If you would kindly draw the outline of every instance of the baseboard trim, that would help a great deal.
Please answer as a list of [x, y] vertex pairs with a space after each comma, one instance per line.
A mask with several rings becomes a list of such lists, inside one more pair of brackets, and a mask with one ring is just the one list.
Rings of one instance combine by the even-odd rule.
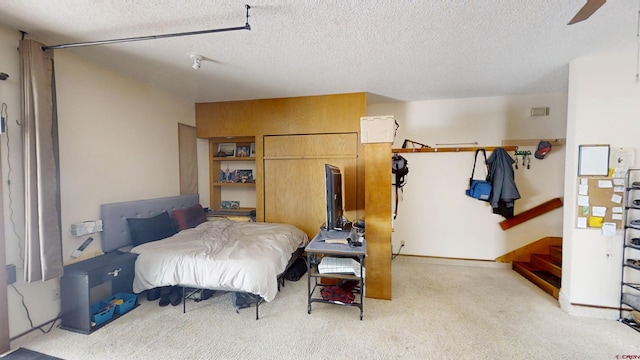
[[561, 290], [559, 297], [560, 308], [570, 315], [574, 316], [605, 319], [610, 320], [617, 320], [619, 316], [619, 309], [617, 308], [604, 306], [572, 303], [568, 301], [567, 297]]
[[498, 262], [491, 260], [483, 260], [459, 258], [437, 257], [429, 256], [407, 255], [397, 255], [404, 260], [425, 263], [441, 265], [462, 266], [483, 267], [488, 268], [511, 269], [511, 263], [506, 263]]

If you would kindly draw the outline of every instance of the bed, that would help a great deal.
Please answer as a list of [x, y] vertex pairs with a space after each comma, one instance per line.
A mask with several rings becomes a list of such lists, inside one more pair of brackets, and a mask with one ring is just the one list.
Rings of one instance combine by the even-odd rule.
[[[295, 226], [288, 224], [237, 222], [226, 219], [208, 221], [199, 203], [198, 194], [106, 204], [101, 205], [103, 228], [102, 247], [104, 252], [132, 252], [137, 254], [133, 291], [139, 293], [153, 288], [165, 286], [180, 286], [186, 288], [221, 290], [252, 294], [269, 303], [275, 298], [285, 271], [302, 252], [308, 241], [307, 235]], [[177, 230], [173, 235], [170, 230], [171, 225]], [[258, 317], [258, 305], [256, 305], [256, 317]], [[183, 299], [188, 296], [183, 290]]]

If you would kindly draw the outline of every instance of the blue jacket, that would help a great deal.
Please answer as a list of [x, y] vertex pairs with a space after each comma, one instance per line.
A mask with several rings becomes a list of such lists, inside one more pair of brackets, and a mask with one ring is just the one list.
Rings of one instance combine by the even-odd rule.
[[489, 201], [493, 209], [493, 212], [501, 215], [508, 219], [514, 217], [514, 201], [521, 197], [514, 181], [514, 176], [513, 165], [515, 162], [503, 148], [496, 148], [488, 159], [487, 162], [489, 169], [489, 180], [492, 185], [492, 192]]

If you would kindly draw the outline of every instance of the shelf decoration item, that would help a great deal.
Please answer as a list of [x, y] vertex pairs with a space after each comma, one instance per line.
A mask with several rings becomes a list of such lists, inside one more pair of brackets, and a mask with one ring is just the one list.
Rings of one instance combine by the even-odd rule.
[[240, 203], [239, 201], [235, 201], [231, 200], [233, 201], [221, 201], [221, 208], [226, 209], [237, 209], [240, 207]]
[[249, 157], [250, 151], [250, 147], [248, 146], [237, 146], [236, 151], [236, 157]]
[[[236, 155], [236, 144], [234, 143], [220, 143], [218, 146], [218, 152], [215, 157], [235, 157]], [[225, 155], [221, 156], [219, 156], [223, 154]]]
[[254, 181], [253, 177], [252, 170], [237, 170], [236, 173], [235, 182], [240, 183], [253, 183]]
[[250, 157], [255, 157], [256, 155], [256, 148], [255, 143], [251, 143], [250, 148]]
[[235, 183], [236, 174], [237, 170], [230, 170], [227, 166], [227, 168], [223, 170], [223, 169], [220, 170], [219, 181], [217, 182], [224, 183]]

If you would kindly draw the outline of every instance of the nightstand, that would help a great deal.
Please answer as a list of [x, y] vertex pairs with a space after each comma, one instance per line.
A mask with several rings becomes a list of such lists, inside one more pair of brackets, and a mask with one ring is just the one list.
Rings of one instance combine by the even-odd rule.
[[61, 299], [62, 319], [61, 328], [81, 333], [88, 334], [116, 319], [117, 315], [105, 323], [94, 327], [91, 321], [91, 312], [90, 307], [92, 303], [99, 301], [119, 292], [132, 293], [132, 288], [135, 262], [137, 255], [132, 253], [126, 253], [120, 254], [112, 252], [69, 265], [64, 267], [64, 273], [61, 279]]

